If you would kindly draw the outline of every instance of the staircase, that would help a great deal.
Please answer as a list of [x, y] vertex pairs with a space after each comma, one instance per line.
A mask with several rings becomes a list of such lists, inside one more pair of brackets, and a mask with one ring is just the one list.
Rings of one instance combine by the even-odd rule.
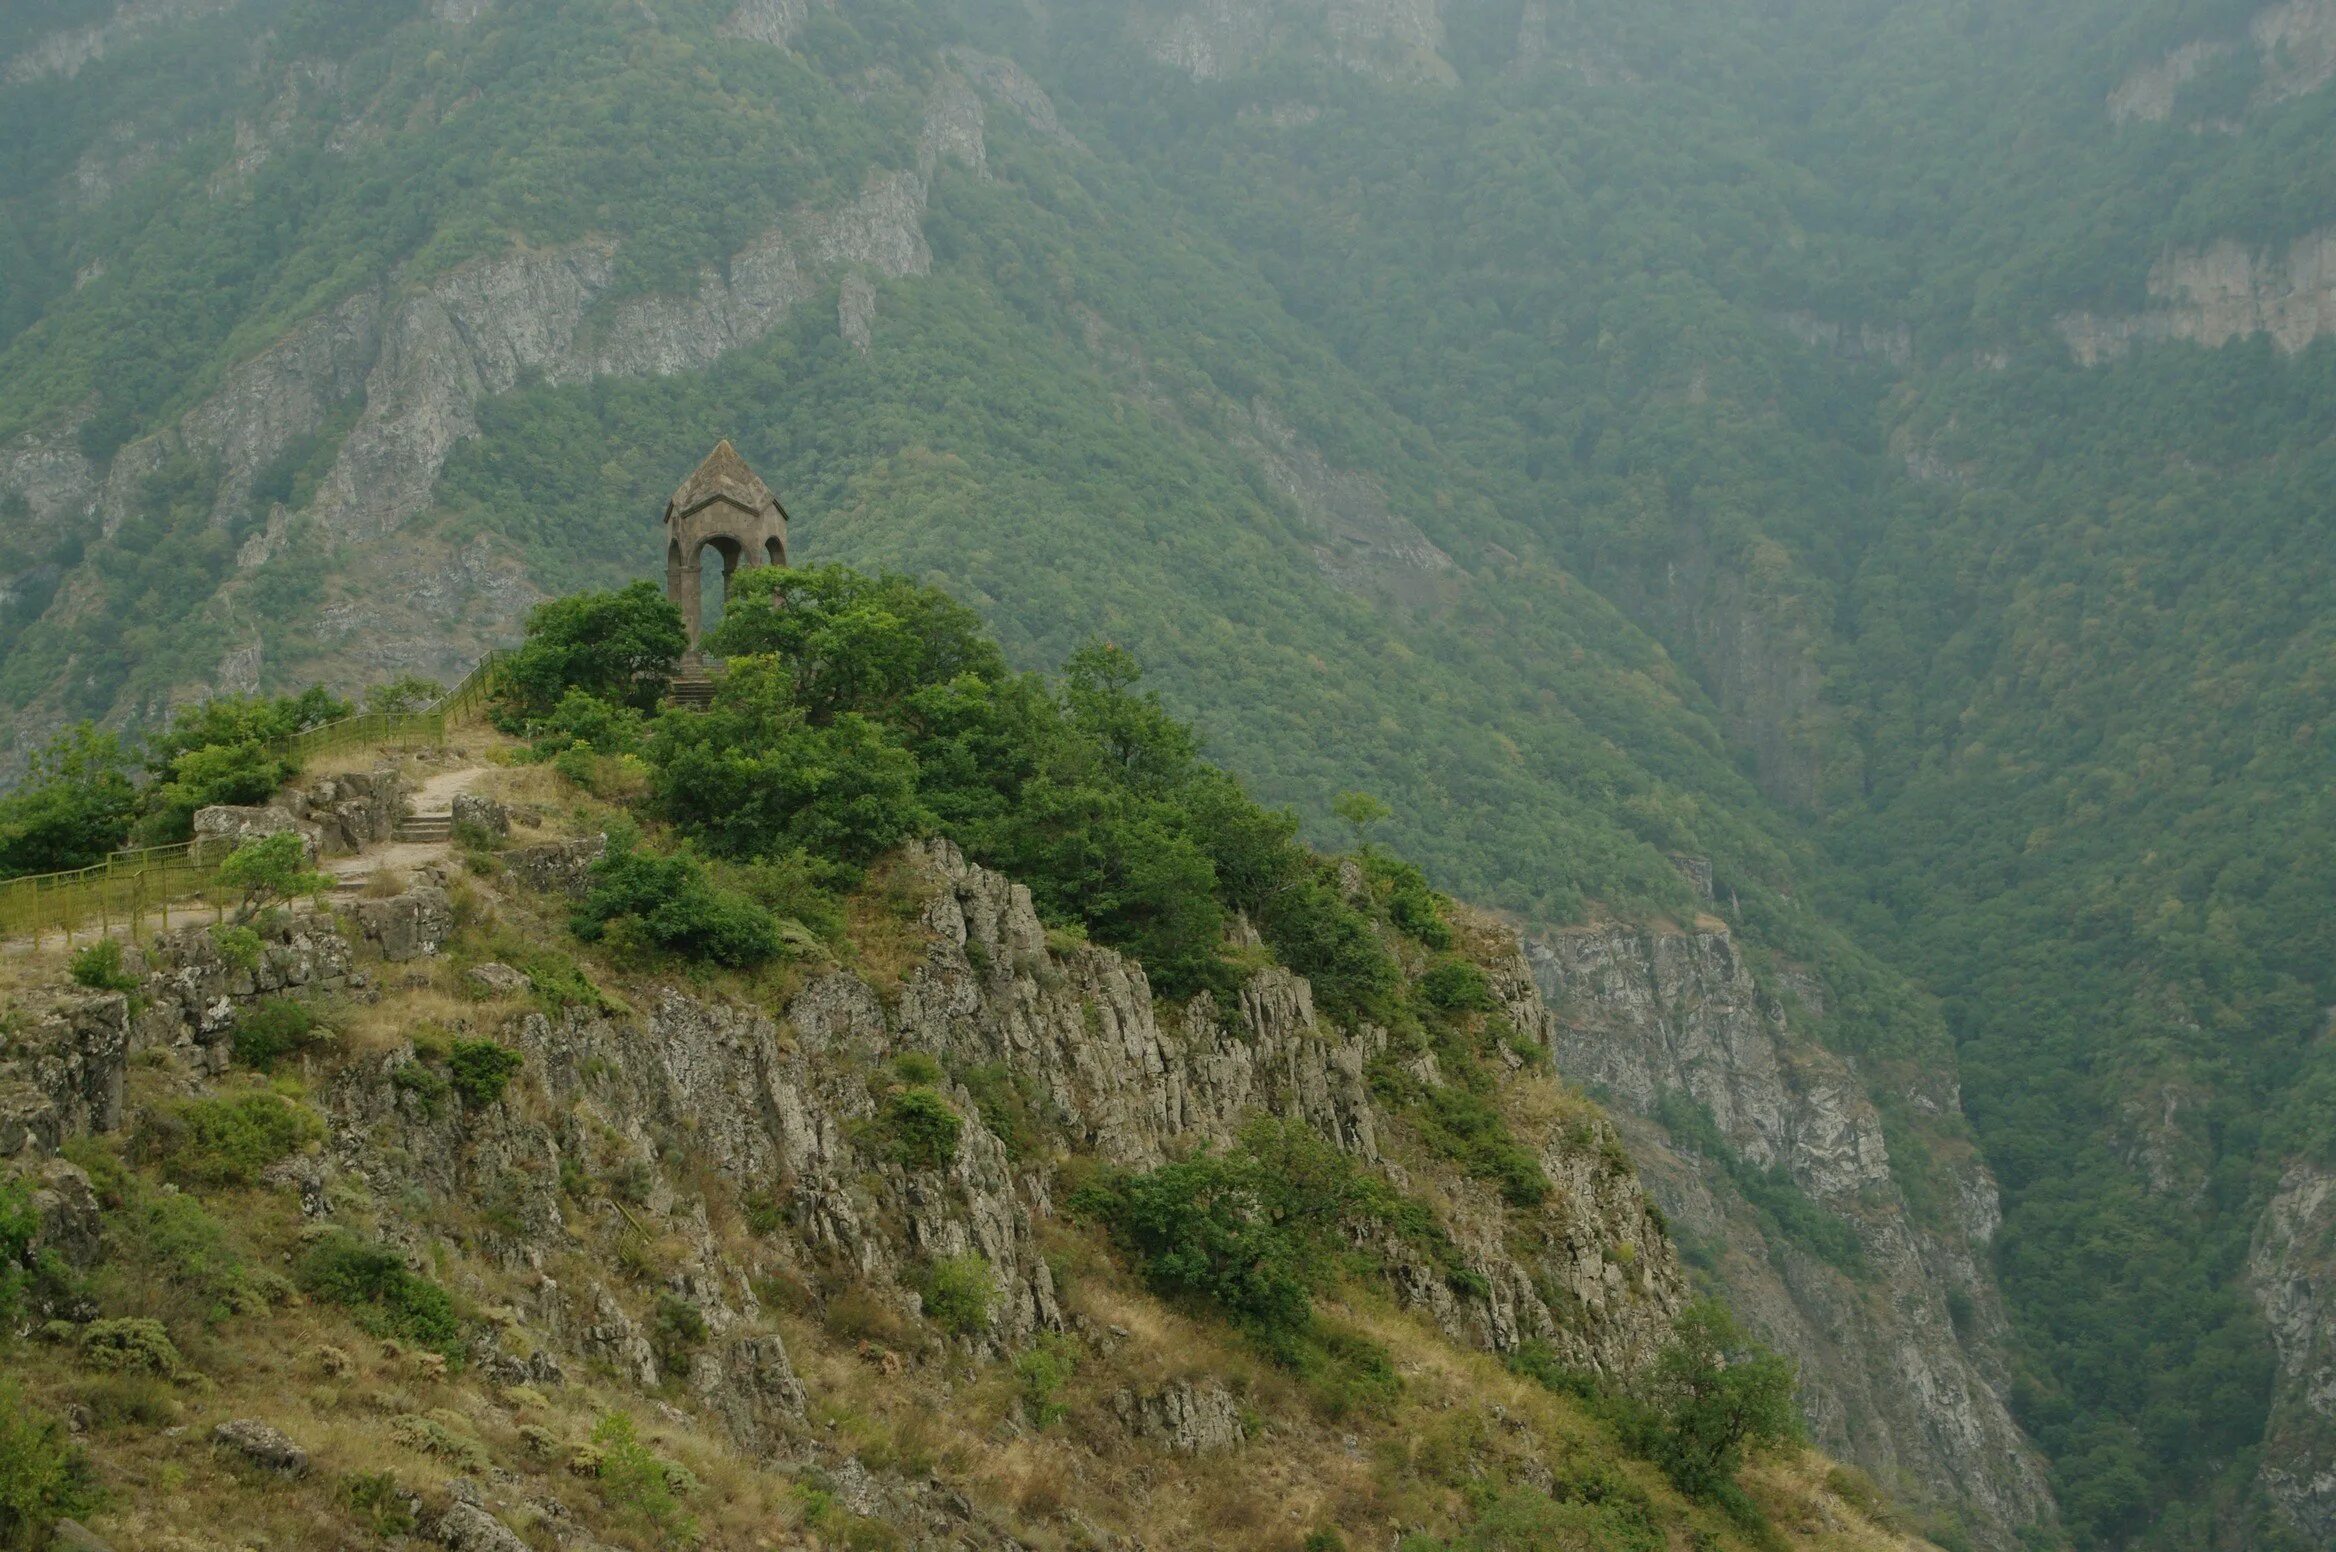
[[716, 675], [707, 664], [685, 662], [676, 669], [670, 682], [667, 697], [667, 704], [684, 709], [703, 710], [711, 705], [717, 681]]
[[394, 832], [394, 840], [399, 843], [432, 843], [445, 842], [451, 840], [453, 820], [451, 812], [409, 815], [399, 820]]

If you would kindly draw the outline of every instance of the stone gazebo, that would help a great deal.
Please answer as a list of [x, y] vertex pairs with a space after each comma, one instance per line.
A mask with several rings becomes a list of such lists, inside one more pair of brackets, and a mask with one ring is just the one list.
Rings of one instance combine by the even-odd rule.
[[700, 663], [701, 610], [700, 583], [701, 554], [709, 545], [722, 557], [725, 595], [738, 569], [787, 565], [788, 516], [774, 495], [725, 438], [674, 493], [663, 515], [668, 537], [667, 597], [682, 611], [688, 635], [690, 664]]

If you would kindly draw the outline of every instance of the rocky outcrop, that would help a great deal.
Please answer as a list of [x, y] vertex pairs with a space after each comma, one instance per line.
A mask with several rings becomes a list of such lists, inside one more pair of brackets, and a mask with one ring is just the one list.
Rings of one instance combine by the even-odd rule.
[[1382, 593], [1417, 604], [1434, 596], [1436, 579], [1453, 569], [1453, 561], [1410, 521], [1394, 511], [1380, 482], [1367, 475], [1332, 467], [1316, 448], [1303, 440], [1262, 397], [1248, 405], [1247, 425], [1236, 431], [1236, 441], [1259, 467], [1272, 488], [1292, 505], [1312, 532], [1311, 552], [1322, 571], [1341, 586], [1362, 593]]
[[1253, 66], [1278, 45], [1314, 49], [1325, 39], [1328, 57], [1344, 67], [1388, 81], [1449, 81], [1453, 73], [1445, 58], [1445, 28], [1437, 0], [1200, 0], [1162, 12], [1139, 7], [1130, 22], [1139, 43], [1155, 61], [1201, 80], [1225, 79]]
[[607, 842], [605, 834], [579, 839], [514, 848], [501, 853], [502, 866], [512, 878], [530, 890], [580, 899], [590, 889], [591, 867], [607, 854]]
[[718, 29], [721, 36], [785, 47], [808, 19], [814, 0], [743, 0]]
[[[1802, 1362], [1803, 1404], [1818, 1440], [1906, 1493], [1958, 1511], [1987, 1546], [2015, 1545], [2019, 1528], [2052, 1513], [2040, 1466], [2002, 1400], [2003, 1372], [1985, 1341], [1999, 1319], [1979, 1257], [1996, 1224], [1994, 1183], [1972, 1162], [1954, 1180], [1959, 1222], [1915, 1224], [1896, 1182], [1880, 1117], [1858, 1071], [1796, 1030], [1794, 1006], [1821, 1017], [1823, 989], [1787, 972], [1763, 985], [1723, 927], [1680, 932], [1611, 925], [1549, 933], [1528, 944], [1533, 973], [1552, 1011], [1549, 1040], [1560, 1071], [1627, 1110], [1654, 1117], [1672, 1095], [1701, 1107], [1727, 1158], [1652, 1123], [1627, 1127], [1628, 1141], [1672, 1223], [1696, 1243], [1727, 1249], [1713, 1264], [1731, 1302], [1770, 1341]], [[1855, 1234], [1858, 1263], [1847, 1269], [1747, 1205], [1739, 1170], [1778, 1175]], [[1928, 1115], [1953, 1116], [1960, 1106], [1951, 1077], [1910, 1078], [1909, 1102]], [[1969, 1310], [1976, 1347], [1968, 1346], [1947, 1303], [1950, 1289]]]
[[2267, 335], [2282, 353], [2293, 355], [2336, 329], [2336, 228], [2296, 239], [2282, 256], [2227, 240], [2200, 251], [2169, 253], [2152, 268], [2147, 287], [2153, 305], [2144, 312], [2120, 318], [2075, 313], [2059, 319], [2059, 329], [2076, 361], [2091, 368], [2121, 359], [2138, 346], [2180, 340], [2216, 349], [2237, 340]]
[[2270, 1418], [2262, 1447], [2259, 1487], [2309, 1545], [2336, 1545], [2336, 1169], [2308, 1160], [2294, 1165], [2284, 1175], [2256, 1230], [2247, 1270], [2255, 1300], [2271, 1333], [2277, 1359]]
[[0, 1159], [53, 1153], [66, 1137], [113, 1130], [120, 1122], [130, 1035], [129, 1001], [120, 994], [60, 996], [43, 1006], [19, 1003], [11, 1010], [18, 1021], [0, 1051]]
[[1233, 1448], [1246, 1441], [1247, 1432], [1238, 1400], [1219, 1384], [1179, 1380], [1156, 1392], [1146, 1394], [1123, 1388], [1112, 1396], [1112, 1409], [1128, 1432], [1168, 1452], [1189, 1455]]
[[137, 1050], [173, 1050], [196, 1071], [222, 1072], [230, 1060], [227, 1045], [239, 1010], [270, 996], [347, 994], [365, 991], [369, 983], [342, 931], [330, 916], [282, 913], [253, 924], [257, 950], [225, 940], [226, 935], [210, 926], [186, 927], [159, 935], [138, 959], [143, 973], [139, 1009], [130, 1023], [130, 1045]]
[[198, 854], [215, 858], [234, 852], [249, 843], [280, 834], [297, 834], [301, 839], [306, 861], [313, 864], [322, 850], [317, 831], [284, 806], [271, 804], [262, 806], [215, 805], [199, 809], [193, 817], [193, 841]]
[[[2281, 0], [2254, 13], [2242, 38], [2202, 38], [2177, 46], [2158, 60], [2134, 68], [2109, 95], [2107, 106], [2112, 122], [2168, 123], [2176, 117], [2183, 87], [2243, 53], [2252, 53], [2258, 76], [2251, 104], [2260, 108], [2317, 90], [2336, 78], [2336, 0]], [[2201, 123], [2191, 127], [2239, 131], [2237, 123]]]
[[127, 0], [102, 22], [49, 33], [0, 64], [0, 84], [13, 85], [53, 78], [72, 78], [122, 44], [131, 42], [169, 25], [232, 9], [241, 0]]

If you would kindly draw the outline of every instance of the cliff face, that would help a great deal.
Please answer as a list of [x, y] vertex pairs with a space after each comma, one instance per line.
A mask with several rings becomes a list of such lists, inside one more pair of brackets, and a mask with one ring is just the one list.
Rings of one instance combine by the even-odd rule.
[[[1724, 927], [1708, 921], [1691, 932], [1604, 925], [1541, 935], [1528, 945], [1535, 976], [1555, 1016], [1552, 1047], [1561, 1072], [1643, 1118], [1686, 1100], [1708, 1116], [1716, 1137], [1690, 1137], [1649, 1119], [1626, 1128], [1656, 1198], [1690, 1243], [1710, 1247], [1709, 1269], [1733, 1305], [1803, 1366], [1805, 1407], [1820, 1440], [1910, 1496], [1958, 1512], [1985, 1545], [2014, 1545], [2019, 1528], [2051, 1512], [2040, 1464], [2005, 1408], [2003, 1366], [1992, 1350], [2002, 1325], [1981, 1260], [1997, 1222], [1994, 1182], [1975, 1160], [1944, 1168], [1953, 1204], [1941, 1222], [1918, 1222], [1897, 1179], [1867, 1075], [1799, 1030], [1796, 1018], [1822, 1016], [1822, 989], [1786, 972], [1762, 983]], [[1855, 1258], [1811, 1240], [1747, 1200], [1747, 1179], [1783, 1181], [1855, 1234]], [[1955, 1116], [1960, 1102], [1950, 1078], [1894, 1072], [1912, 1114]]]
[[2323, 231], [2295, 240], [2282, 255], [2225, 240], [2204, 250], [2170, 253], [2153, 266], [2147, 288], [2155, 306], [2140, 314], [2115, 318], [2073, 313], [2059, 320], [2060, 330], [2076, 360], [2095, 367], [2122, 358], [2138, 345], [2177, 339], [2215, 349], [2238, 340], [2267, 334], [2282, 353], [2293, 355], [2336, 328], [2336, 232]]
[[2258, 1226], [2247, 1268], [2256, 1301], [2272, 1334], [2278, 1360], [2258, 1482], [2262, 1491], [2312, 1544], [2336, 1543], [2336, 1170], [2306, 1161], [2289, 1168]]

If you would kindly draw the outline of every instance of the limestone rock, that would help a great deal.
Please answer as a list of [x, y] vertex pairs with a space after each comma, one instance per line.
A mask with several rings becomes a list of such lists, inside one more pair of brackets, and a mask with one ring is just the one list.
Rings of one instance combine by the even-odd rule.
[[2304, 1161], [2286, 1171], [2257, 1228], [2247, 1267], [2249, 1285], [2270, 1330], [2277, 1358], [2270, 1416], [2262, 1448], [2260, 1482], [2265, 1492], [2301, 1533], [2305, 1544], [2336, 1545], [2336, 1170]]
[[319, 779], [297, 797], [304, 803], [299, 815], [314, 828], [326, 852], [348, 854], [392, 840], [409, 795], [404, 777], [393, 767], [366, 773], [348, 773]]
[[255, 1000], [277, 995], [345, 992], [357, 989], [363, 978], [354, 970], [350, 945], [331, 916], [321, 914], [267, 917], [252, 926], [260, 941], [259, 953], [249, 965], [230, 958], [222, 949], [218, 932], [211, 926], [184, 927], [158, 936], [150, 947], [141, 998], [144, 1005], [134, 1021], [130, 1043], [139, 1050], [179, 1047], [200, 1066], [222, 1070], [227, 1060], [226, 1043], [239, 1011]]
[[287, 1476], [305, 1476], [310, 1464], [308, 1453], [274, 1426], [255, 1419], [238, 1419], [219, 1424], [213, 1431], [214, 1446], [235, 1453], [255, 1466]]
[[31, 1247], [35, 1252], [53, 1252], [72, 1267], [87, 1267], [98, 1259], [104, 1226], [101, 1206], [87, 1173], [60, 1157], [44, 1162], [35, 1178], [30, 1202], [39, 1226]]

